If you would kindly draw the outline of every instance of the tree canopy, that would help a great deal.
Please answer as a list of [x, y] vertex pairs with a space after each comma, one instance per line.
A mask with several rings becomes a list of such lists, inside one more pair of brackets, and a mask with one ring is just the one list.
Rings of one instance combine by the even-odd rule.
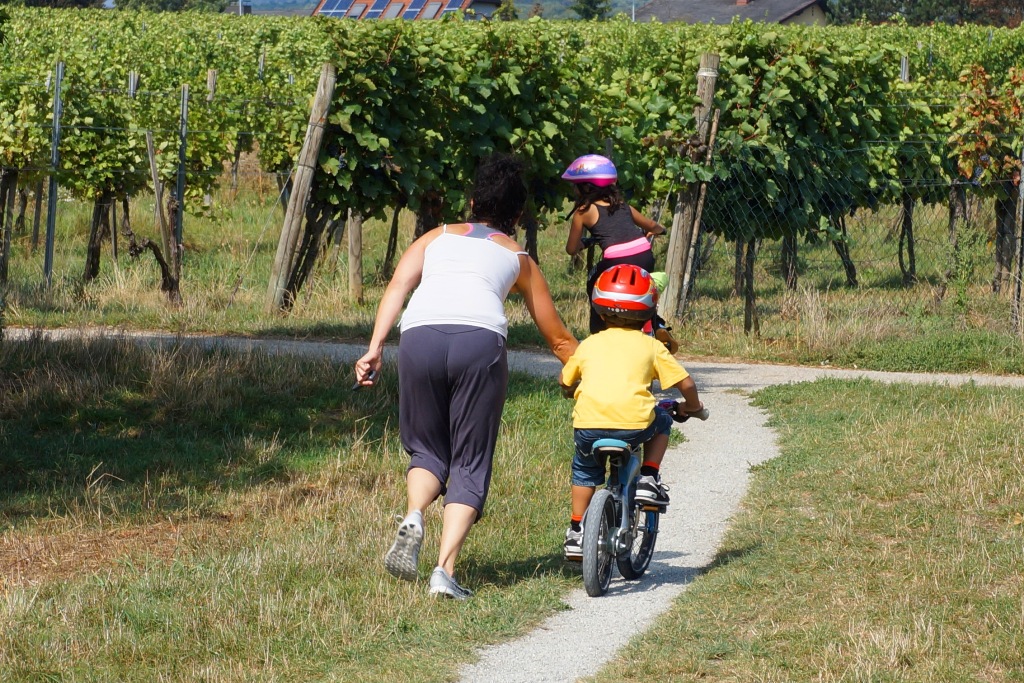
[[837, 23], [850, 23], [860, 20], [876, 23], [887, 22], [899, 17], [912, 25], [922, 25], [934, 23], [944, 23], [957, 24], [970, 22], [1012, 27], [1020, 25], [1024, 12], [1024, 0], [829, 0], [828, 7], [832, 20]]
[[144, 10], [159, 12], [197, 11], [222, 13], [229, 3], [229, 0], [115, 0], [117, 9]]
[[602, 19], [607, 18], [611, 11], [611, 0], [574, 0], [568, 9], [574, 12], [583, 20]]
[[23, 0], [22, 5], [29, 7], [62, 8], [95, 8], [102, 7], [104, 0]]

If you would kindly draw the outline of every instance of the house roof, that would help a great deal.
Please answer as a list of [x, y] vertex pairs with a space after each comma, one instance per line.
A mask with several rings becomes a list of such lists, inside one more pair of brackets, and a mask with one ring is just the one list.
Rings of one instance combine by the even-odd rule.
[[734, 0], [652, 0], [636, 10], [636, 21], [650, 21], [655, 19], [662, 22], [681, 21], [692, 23], [706, 23], [727, 24], [737, 17], [743, 20], [762, 21], [772, 23], [783, 23], [808, 8], [817, 5], [824, 9], [825, 0], [748, 0], [747, 4], [740, 5]]
[[311, 14], [339, 18], [362, 19], [383, 19], [400, 18], [408, 20], [428, 20], [442, 17], [447, 14], [473, 8], [477, 16], [490, 16], [502, 0], [320, 0]]

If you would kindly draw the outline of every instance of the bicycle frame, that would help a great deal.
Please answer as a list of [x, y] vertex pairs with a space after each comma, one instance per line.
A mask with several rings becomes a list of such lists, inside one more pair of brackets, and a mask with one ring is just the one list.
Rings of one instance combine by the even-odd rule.
[[[582, 570], [584, 586], [591, 597], [603, 596], [610, 586], [613, 569], [616, 565], [624, 580], [637, 580], [643, 576], [653, 558], [659, 527], [659, 517], [665, 510], [665, 504], [636, 500], [635, 495], [641, 469], [643, 444], [632, 448], [627, 442], [618, 439], [607, 438], [594, 441], [590, 453], [608, 461], [609, 473], [607, 485], [593, 494], [583, 520], [582, 557]], [[677, 402], [673, 402], [671, 413], [675, 421], [686, 421], [691, 415], [705, 420], [708, 414], [705, 408], [692, 414], [679, 415]]]
[[594, 442], [592, 451], [606, 450], [609, 464], [609, 477], [607, 486], [616, 504], [616, 510], [619, 515], [619, 527], [615, 529], [611, 539], [614, 546], [610, 549], [613, 555], [618, 556], [629, 549], [632, 541], [631, 534], [632, 527], [629, 516], [641, 463], [636, 450], [630, 447], [628, 443], [617, 439], [605, 438]]

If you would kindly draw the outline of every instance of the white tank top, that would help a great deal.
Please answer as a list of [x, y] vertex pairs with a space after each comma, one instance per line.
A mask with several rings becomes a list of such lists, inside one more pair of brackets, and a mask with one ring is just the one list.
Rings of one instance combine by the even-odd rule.
[[520, 273], [519, 255], [527, 252], [513, 252], [489, 238], [497, 232], [481, 224], [472, 224], [470, 231], [465, 235], [443, 232], [425, 250], [422, 277], [419, 285], [413, 293], [401, 319], [400, 331], [418, 326], [436, 324], [459, 324], [485, 328], [507, 337], [508, 322], [504, 309], [504, 301]]

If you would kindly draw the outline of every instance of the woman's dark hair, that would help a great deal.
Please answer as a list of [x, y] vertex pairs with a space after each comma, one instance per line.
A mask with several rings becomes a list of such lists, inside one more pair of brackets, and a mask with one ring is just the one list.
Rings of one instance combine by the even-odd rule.
[[575, 185], [577, 190], [577, 198], [573, 208], [567, 216], [567, 219], [578, 211], [584, 211], [597, 201], [607, 202], [609, 214], [613, 214], [625, 204], [617, 183], [602, 187], [589, 182], [580, 182]]
[[524, 209], [527, 199], [527, 189], [522, 177], [525, 164], [514, 156], [497, 153], [483, 159], [478, 167], [471, 196], [473, 204], [469, 221], [485, 222], [508, 235], [514, 235], [516, 224]]

